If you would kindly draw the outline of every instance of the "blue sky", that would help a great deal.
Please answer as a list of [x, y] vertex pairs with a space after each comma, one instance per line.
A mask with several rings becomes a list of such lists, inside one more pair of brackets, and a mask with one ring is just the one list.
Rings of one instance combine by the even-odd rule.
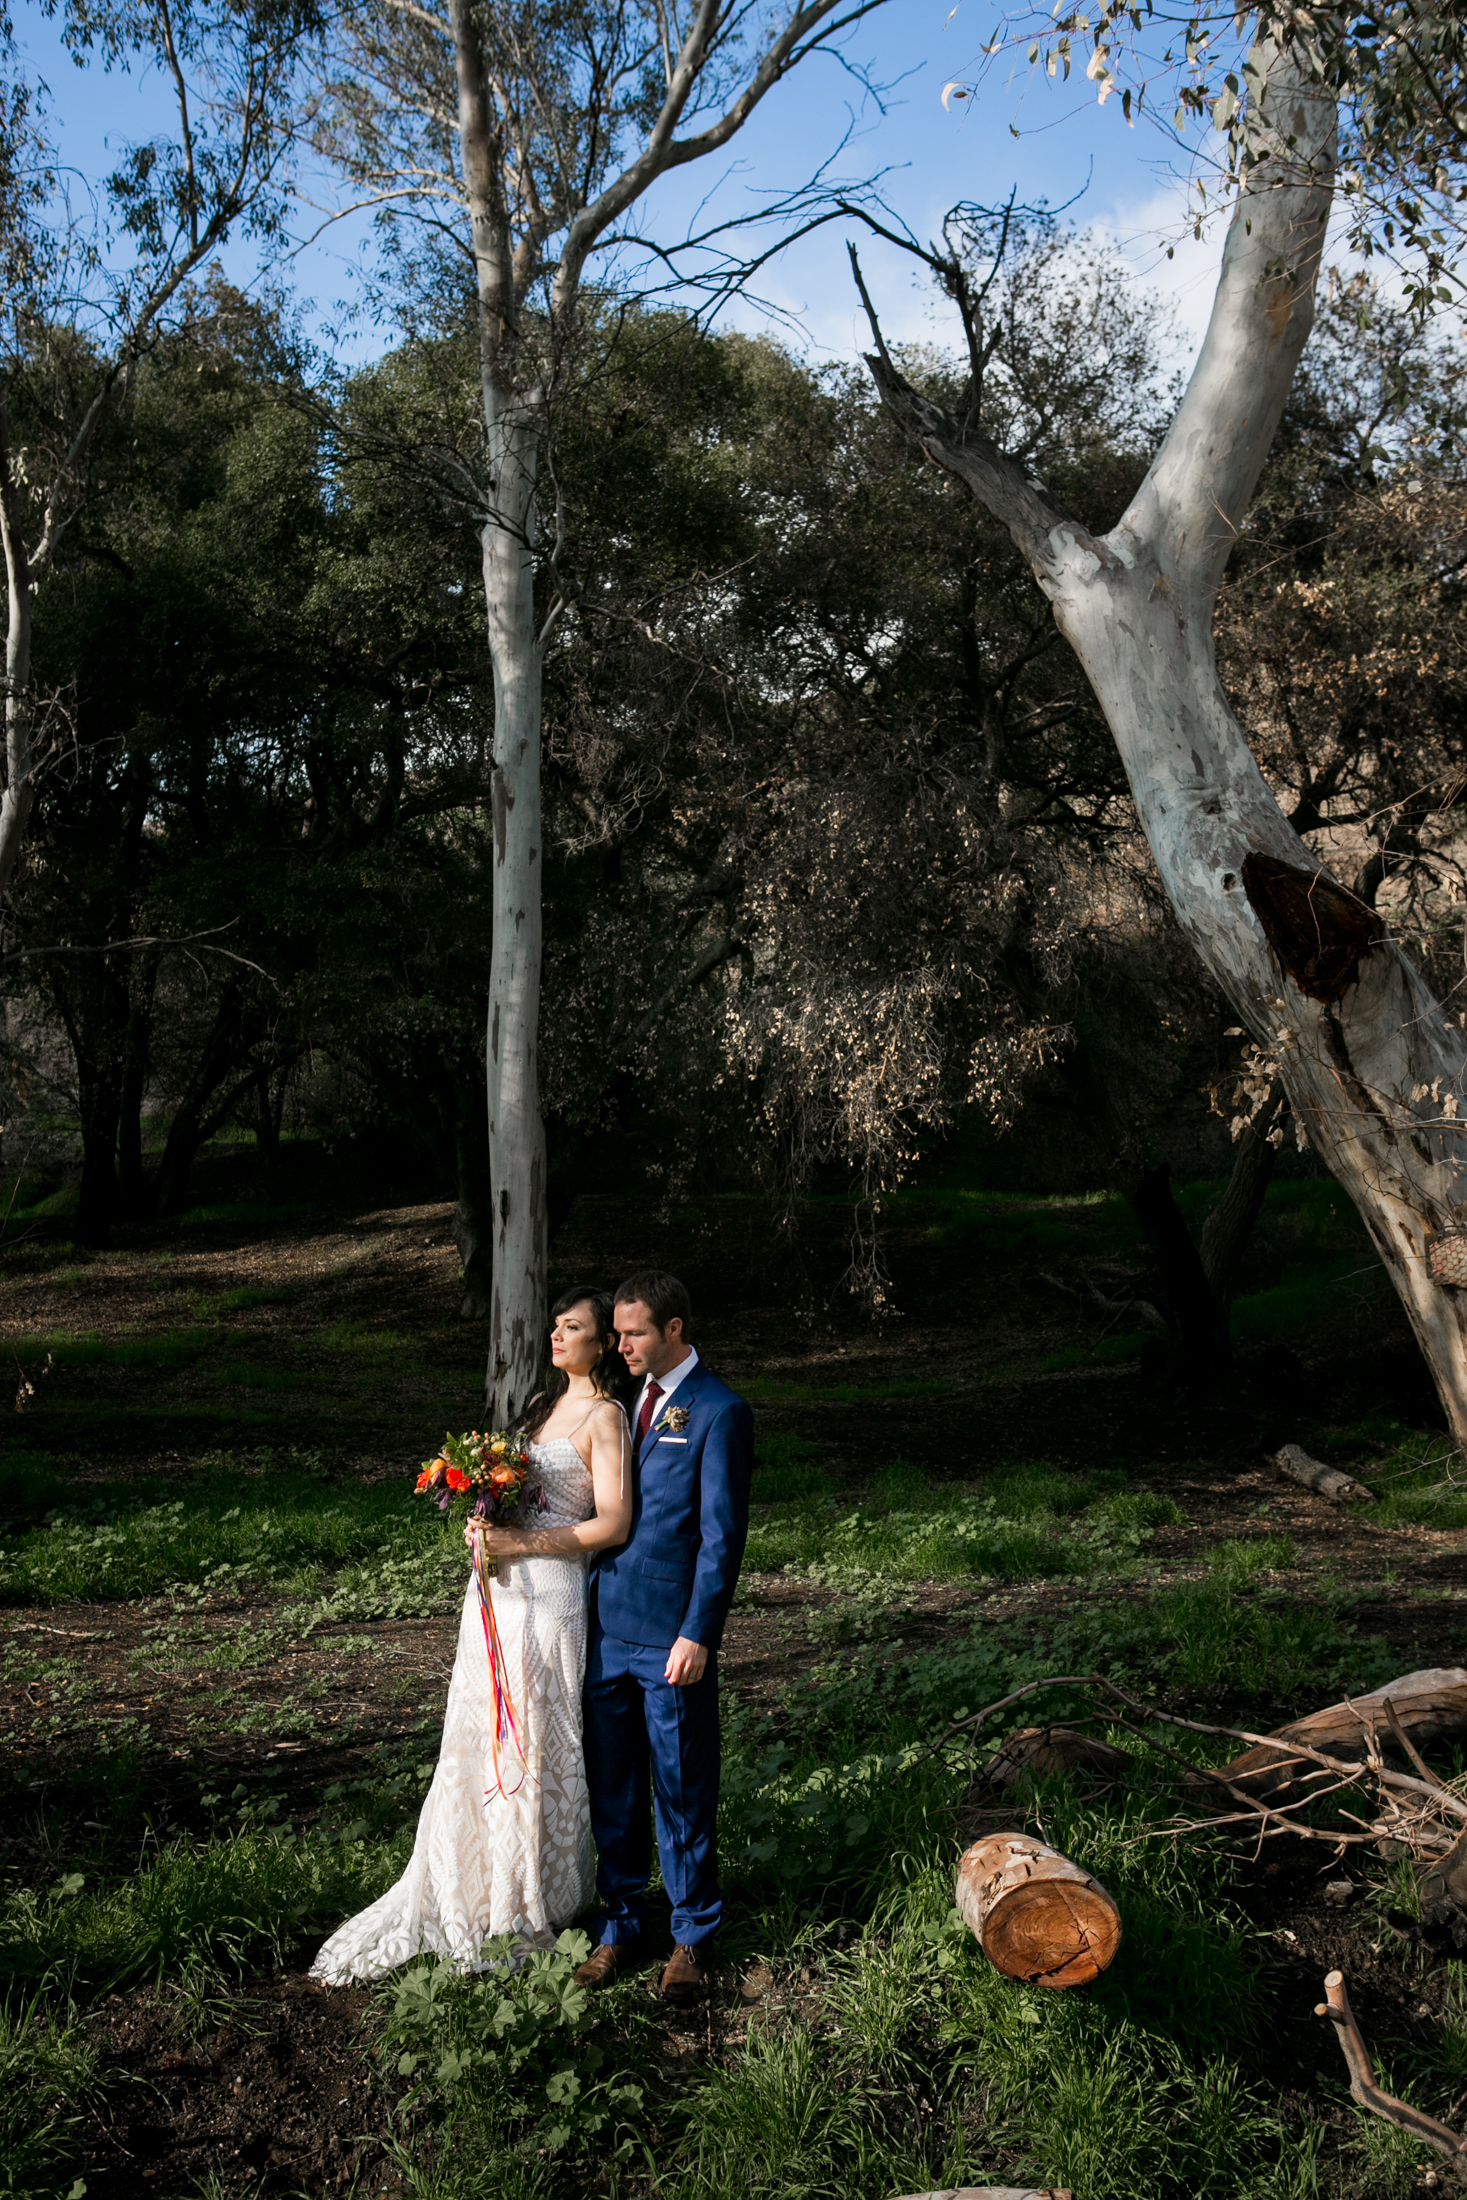
[[[1044, 79], [990, 77], [979, 99], [943, 110], [942, 87], [968, 72], [993, 16], [979, 0], [889, 0], [846, 40], [845, 56], [887, 89], [879, 105], [834, 58], [808, 62], [773, 93], [726, 152], [662, 180], [645, 201], [643, 225], [661, 238], [683, 233], [688, 224], [745, 212], [798, 185], [852, 133], [832, 172], [851, 180], [884, 169], [886, 199], [923, 238], [936, 234], [944, 211], [958, 199], [997, 204], [1016, 186], [1021, 199], [1058, 203], [1082, 192], [1070, 218], [1109, 233], [1140, 281], [1171, 297], [1184, 348], [1195, 342], [1205, 322], [1221, 239], [1192, 244], [1185, 234], [1174, 148], [1144, 125], [1127, 129], [1115, 100], [1102, 110], [1082, 76], [1063, 86]], [[48, 83], [54, 135], [68, 164], [91, 181], [104, 175], [125, 143], [169, 127], [169, 111], [159, 80], [77, 69], [34, 0], [21, 0], [15, 27], [31, 66]], [[779, 332], [818, 359], [848, 357], [866, 342], [850, 281], [842, 228], [835, 225], [791, 246], [760, 278], [760, 292], [780, 311]], [[293, 260], [285, 275], [320, 328], [359, 296], [362, 261], [372, 253], [368, 226], [360, 217], [334, 226]], [[881, 240], [861, 239], [862, 264], [890, 338], [951, 340], [919, 268]], [[231, 279], [247, 286], [259, 278], [256, 257], [240, 245], [227, 261]], [[371, 356], [387, 336], [360, 324], [346, 342], [348, 356]], [[760, 305], [745, 299], [727, 317], [746, 329], [770, 325]], [[315, 225], [303, 212], [300, 233]]]

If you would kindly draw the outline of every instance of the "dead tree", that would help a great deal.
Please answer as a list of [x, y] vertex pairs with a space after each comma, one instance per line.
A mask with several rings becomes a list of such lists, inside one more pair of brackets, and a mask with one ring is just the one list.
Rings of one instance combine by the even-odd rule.
[[966, 485], [1011, 531], [1084, 667], [1116, 740], [1157, 869], [1181, 924], [1254, 1040], [1256, 1069], [1277, 1069], [1296, 1119], [1356, 1204], [1410, 1318], [1459, 1444], [1467, 1442], [1467, 1186], [1458, 1113], [1467, 1075], [1467, 1042], [1386, 932], [1379, 914], [1325, 871], [1283, 814], [1224, 695], [1216, 669], [1213, 627], [1217, 589], [1277, 428], [1314, 315], [1315, 285], [1333, 196], [1338, 112], [1331, 90], [1307, 79], [1299, 57], [1264, 40], [1249, 59], [1258, 157], [1238, 195], [1207, 335], [1183, 400], [1153, 465], [1118, 525], [1095, 536], [977, 425], [986, 355], [978, 304], [957, 261], [925, 254], [963, 310], [973, 362], [973, 403], [961, 421], [918, 394], [896, 369], [879, 337], [869, 365], [885, 403], [938, 466]]

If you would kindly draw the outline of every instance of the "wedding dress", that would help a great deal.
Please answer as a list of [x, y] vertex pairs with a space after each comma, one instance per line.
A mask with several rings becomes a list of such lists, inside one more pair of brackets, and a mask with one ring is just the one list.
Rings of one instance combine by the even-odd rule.
[[[499, 1750], [505, 1793], [496, 1786], [491, 1741], [494, 1714], [488, 1658], [476, 1583], [470, 1578], [447, 1703], [439, 1761], [420, 1817], [412, 1856], [404, 1876], [382, 1898], [333, 1933], [312, 1965], [312, 1975], [330, 1984], [375, 1978], [424, 1952], [448, 1957], [465, 1970], [483, 1970], [480, 1949], [485, 1939], [510, 1933], [525, 1947], [551, 1947], [559, 1930], [589, 1905], [594, 1891], [595, 1867], [583, 1757], [581, 1698], [587, 1643], [587, 1560], [584, 1556], [499, 1559], [491, 1596], [525, 1762], [523, 1773], [513, 1745]], [[531, 1445], [545, 1503], [532, 1520], [536, 1529], [576, 1524], [595, 1514], [593, 1480], [569, 1436]]]

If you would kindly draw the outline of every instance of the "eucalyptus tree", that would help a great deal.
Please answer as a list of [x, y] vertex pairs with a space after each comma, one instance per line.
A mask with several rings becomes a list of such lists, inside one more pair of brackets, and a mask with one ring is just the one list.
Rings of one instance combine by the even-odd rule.
[[445, 0], [441, 9], [412, 0], [374, 2], [343, 11], [330, 145], [366, 192], [399, 208], [427, 208], [437, 234], [450, 222], [474, 294], [483, 443], [482, 479], [466, 484], [480, 511], [484, 597], [494, 684], [494, 941], [486, 1047], [490, 1168], [496, 1235], [487, 1389], [496, 1419], [523, 1401], [539, 1372], [546, 1278], [546, 1161], [538, 1063], [542, 959], [542, 676], [545, 645], [579, 592], [555, 457], [556, 413], [607, 341], [601, 306], [621, 248], [645, 261], [656, 247], [637, 235], [640, 204], [660, 180], [726, 148], [772, 89], [880, 4], [880, 0], [778, 0], [766, 10], [735, 0]]
[[[974, 380], [961, 412], [923, 399], [880, 346], [869, 362], [884, 399], [935, 462], [1001, 518], [1030, 564], [1106, 713], [1158, 871], [1184, 931], [1228, 997], [1254, 1048], [1254, 1068], [1280, 1077], [1297, 1120], [1357, 1204], [1418, 1336], [1458, 1442], [1467, 1442], [1467, 1185], [1459, 1107], [1467, 1082], [1467, 1042], [1367, 904], [1334, 880], [1285, 817], [1218, 682], [1213, 625], [1219, 585], [1276, 430], [1314, 318], [1316, 287], [1336, 179], [1342, 90], [1347, 128], [1358, 145], [1361, 120], [1302, 14], [1276, 26], [1269, 14], [1216, 120], [1235, 127], [1237, 190], [1213, 311], [1194, 371], [1154, 463], [1120, 520], [1104, 533], [1084, 526], [983, 425], [981, 300], [957, 252], [928, 255], [966, 318]], [[1390, 66], [1380, 84], [1391, 124], [1372, 156], [1402, 176], [1431, 153], [1434, 126]], [[1115, 15], [1093, 27], [1092, 75], [1110, 76], [1118, 38]], [[1455, 139], [1442, 145], [1437, 181], [1452, 189]], [[1457, 100], [1461, 74], [1454, 60], [1435, 93]]]
[[[283, 165], [291, 142], [302, 52], [319, 25], [314, 0], [63, 0], [64, 41], [78, 64], [96, 55], [107, 69], [155, 70], [170, 90], [174, 132], [129, 147], [104, 184], [110, 233], [100, 237], [68, 204], [64, 174], [41, 142], [33, 90], [14, 72], [0, 94], [0, 189], [5, 195], [6, 284], [0, 299], [0, 523], [8, 585], [5, 687], [5, 780], [0, 795], [0, 895], [12, 884], [35, 798], [51, 715], [37, 698], [31, 662], [35, 596], [85, 499], [88, 470], [101, 425], [117, 408], [172, 302], [242, 228], [267, 233], [281, 222]], [[48, 412], [31, 406], [21, 435], [13, 418], [13, 383], [53, 338], [58, 356]]]

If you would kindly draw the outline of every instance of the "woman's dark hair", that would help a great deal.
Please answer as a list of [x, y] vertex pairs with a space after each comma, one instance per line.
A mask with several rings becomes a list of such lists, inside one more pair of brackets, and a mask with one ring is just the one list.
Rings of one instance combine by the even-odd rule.
[[[551, 1309], [552, 1322], [583, 1303], [591, 1308], [597, 1339], [602, 1349], [590, 1372], [592, 1383], [601, 1395], [628, 1406], [635, 1387], [619, 1348], [618, 1336], [613, 1324], [613, 1301], [606, 1291], [593, 1287], [577, 1287], [561, 1295]], [[552, 1370], [541, 1389], [532, 1397], [516, 1425], [527, 1435], [536, 1435], [568, 1388], [568, 1378], [561, 1370]]]

